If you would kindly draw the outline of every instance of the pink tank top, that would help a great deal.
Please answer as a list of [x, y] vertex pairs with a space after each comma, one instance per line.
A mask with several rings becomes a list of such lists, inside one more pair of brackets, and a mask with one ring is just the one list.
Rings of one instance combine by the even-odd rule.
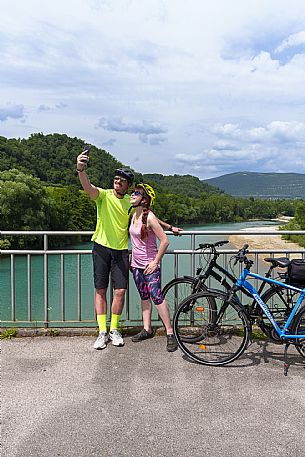
[[148, 229], [148, 236], [145, 240], [141, 240], [140, 235], [142, 224], [140, 220], [138, 225], [133, 224], [133, 219], [132, 221], [129, 230], [132, 246], [132, 257], [131, 266], [136, 268], [145, 269], [148, 263], [154, 260], [157, 254], [157, 248], [156, 235], [152, 230]]

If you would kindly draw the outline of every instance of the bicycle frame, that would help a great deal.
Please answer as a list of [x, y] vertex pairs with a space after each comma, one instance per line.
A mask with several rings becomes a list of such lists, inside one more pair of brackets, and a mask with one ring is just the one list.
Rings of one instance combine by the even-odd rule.
[[[222, 285], [229, 291], [234, 283], [235, 285], [238, 279], [238, 278], [234, 276], [226, 269], [216, 262], [219, 256], [219, 252], [214, 252], [213, 258], [210, 261], [207, 270], [203, 274], [199, 276], [198, 280], [199, 282], [203, 280], [203, 284], [210, 277], [212, 277]], [[270, 267], [268, 271], [261, 281], [261, 283], [258, 292], [260, 294], [262, 293], [268, 281], [269, 276], [274, 268]], [[252, 296], [251, 292], [245, 288], [241, 287], [241, 292], [250, 297]], [[223, 276], [223, 277], [215, 271], [218, 270]], [[227, 280], [228, 278], [232, 283], [231, 285]], [[196, 286], [199, 283], [195, 283]]]
[[[258, 304], [265, 314], [271, 323], [279, 337], [283, 340], [295, 339], [299, 339], [301, 335], [301, 337], [305, 338], [305, 333], [299, 334], [293, 334], [289, 333], [289, 327], [292, 321], [298, 310], [299, 310], [305, 296], [305, 288], [301, 289], [279, 281], [269, 278], [264, 277], [257, 274], [253, 273], [245, 267], [240, 277], [237, 281], [235, 286], [238, 288], [244, 287], [252, 296]], [[268, 307], [264, 302], [261, 297], [259, 293], [245, 278], [249, 277], [263, 281], [274, 285], [283, 287], [287, 289], [295, 291], [300, 293], [300, 297], [299, 297], [288, 318], [285, 324], [282, 329], [278, 325], [273, 315]]]

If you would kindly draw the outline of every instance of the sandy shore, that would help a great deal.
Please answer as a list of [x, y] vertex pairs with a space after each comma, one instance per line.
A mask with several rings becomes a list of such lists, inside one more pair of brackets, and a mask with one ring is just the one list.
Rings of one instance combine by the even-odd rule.
[[259, 227], [243, 229], [242, 231], [245, 232], [245, 235], [230, 235], [229, 240], [231, 244], [238, 248], [247, 242], [249, 245], [249, 249], [258, 250], [271, 250], [269, 251], [278, 250], [303, 250], [304, 248], [300, 247], [297, 243], [293, 243], [282, 239], [280, 235], [247, 235], [247, 231], [260, 231], [265, 232], [278, 230], [278, 226], [267, 226], [263, 227]]

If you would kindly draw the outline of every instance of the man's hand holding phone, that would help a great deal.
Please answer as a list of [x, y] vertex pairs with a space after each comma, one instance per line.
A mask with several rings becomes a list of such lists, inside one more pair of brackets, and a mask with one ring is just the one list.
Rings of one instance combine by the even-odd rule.
[[79, 172], [83, 172], [85, 169], [89, 160], [89, 157], [90, 147], [86, 145], [84, 146], [84, 150], [78, 155], [77, 160], [77, 166], [76, 170]]
[[90, 148], [88, 145], [85, 145], [84, 148], [83, 153], [87, 155], [89, 158]]

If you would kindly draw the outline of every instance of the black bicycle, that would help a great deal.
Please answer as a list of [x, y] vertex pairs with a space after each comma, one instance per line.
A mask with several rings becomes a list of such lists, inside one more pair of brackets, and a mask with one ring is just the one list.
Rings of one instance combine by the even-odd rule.
[[[218, 284], [222, 285], [225, 291], [229, 291], [237, 279], [235, 275], [232, 263], [241, 255], [245, 255], [248, 251], [248, 244], [244, 245], [236, 254], [232, 256], [229, 263], [230, 271], [218, 263], [217, 260], [221, 253], [216, 249], [228, 243], [227, 239], [213, 243], [209, 243], [199, 244], [197, 250], [201, 250], [199, 261], [199, 265], [195, 277], [189, 276], [185, 276], [173, 279], [165, 285], [162, 292], [168, 303], [170, 311], [171, 317], [174, 315], [175, 311], [181, 302], [191, 295], [204, 291], [219, 290], [208, 286], [207, 282], [209, 278], [214, 278]], [[284, 321], [291, 311], [295, 304], [298, 294], [294, 291], [278, 285], [270, 284], [266, 281], [262, 281], [259, 288], [259, 292], [263, 299], [279, 322]], [[280, 342], [270, 322], [249, 293], [245, 288], [241, 288], [241, 292], [249, 298], [249, 303], [245, 304], [247, 311], [256, 322], [260, 329], [271, 339], [275, 342]], [[263, 260], [271, 264], [265, 275], [265, 279], [273, 277], [275, 268], [287, 268], [290, 264], [290, 260], [285, 257], [275, 258], [269, 257]], [[217, 307], [211, 295], [209, 302], [210, 319], [212, 319]], [[190, 335], [184, 337], [193, 341], [200, 340], [200, 335]], [[277, 276], [289, 282], [287, 273], [277, 273]], [[235, 300], [240, 301], [236, 295]]]

